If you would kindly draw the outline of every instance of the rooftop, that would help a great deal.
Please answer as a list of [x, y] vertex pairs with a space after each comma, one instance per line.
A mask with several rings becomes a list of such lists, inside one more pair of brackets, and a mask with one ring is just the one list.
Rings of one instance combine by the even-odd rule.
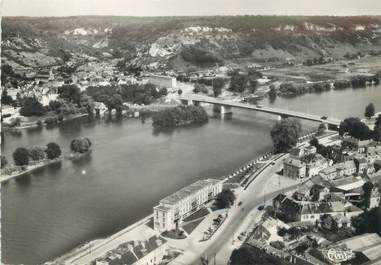
[[161, 200], [160, 199], [160, 203], [170, 204], [174, 204], [179, 201], [180, 201], [197, 192], [208, 186], [215, 185], [220, 182], [221, 182], [221, 180], [213, 179], [206, 179], [204, 180], [200, 180], [186, 187], [185, 187], [170, 195]]

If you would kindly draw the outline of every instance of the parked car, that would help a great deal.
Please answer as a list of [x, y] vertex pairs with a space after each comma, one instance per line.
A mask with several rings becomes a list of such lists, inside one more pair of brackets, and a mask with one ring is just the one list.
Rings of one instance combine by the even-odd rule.
[[327, 120], [328, 117], [326, 116], [322, 116], [321, 119], [323, 120]]
[[242, 201], [241, 200], [238, 204], [238, 206], [241, 206], [242, 205]]
[[256, 105], [257, 108], [262, 108], [262, 105]]
[[264, 205], [260, 205], [258, 208], [258, 210], [262, 211], [264, 209]]

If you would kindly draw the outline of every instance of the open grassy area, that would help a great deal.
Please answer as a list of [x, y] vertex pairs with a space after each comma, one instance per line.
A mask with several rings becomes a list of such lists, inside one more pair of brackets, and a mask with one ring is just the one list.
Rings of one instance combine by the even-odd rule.
[[161, 235], [164, 237], [170, 238], [173, 239], [185, 239], [186, 237], [183, 231], [179, 230], [172, 230], [168, 231], [164, 231]]
[[190, 222], [197, 219], [205, 216], [209, 214], [209, 212], [206, 208], [202, 208], [200, 209], [184, 219], [183, 221], [186, 222]]
[[191, 234], [194, 230], [204, 219], [205, 218], [201, 218], [193, 222], [187, 224], [182, 227], [188, 234]]

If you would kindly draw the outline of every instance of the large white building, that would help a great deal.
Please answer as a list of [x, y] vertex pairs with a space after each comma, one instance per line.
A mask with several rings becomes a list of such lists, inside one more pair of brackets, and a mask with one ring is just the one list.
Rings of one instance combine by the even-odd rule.
[[151, 76], [147, 76], [147, 83], [150, 83], [159, 87], [164, 87], [170, 89], [176, 87], [176, 78], [169, 76], [153, 75], [149, 75]]
[[215, 179], [206, 179], [204, 180], [200, 180], [172, 194], [161, 200], [158, 205], [153, 208], [154, 212], [154, 229], [160, 232], [170, 230], [177, 228], [184, 218], [201, 208], [204, 204], [214, 198], [219, 193], [222, 191], [222, 181]]

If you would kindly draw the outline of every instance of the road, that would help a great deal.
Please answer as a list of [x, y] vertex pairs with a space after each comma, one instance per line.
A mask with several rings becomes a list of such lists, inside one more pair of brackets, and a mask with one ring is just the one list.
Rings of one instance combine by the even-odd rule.
[[339, 126], [341, 120], [339, 119], [329, 117], [329, 118], [326, 117], [324, 118], [320, 115], [298, 112], [290, 110], [275, 108], [270, 107], [237, 102], [227, 101], [207, 96], [193, 95], [187, 94], [180, 97], [182, 101], [202, 102], [211, 104], [224, 106], [236, 108], [247, 109], [267, 113], [276, 115], [292, 117], [311, 121], [318, 122], [323, 122], [329, 124], [327, 125]]

